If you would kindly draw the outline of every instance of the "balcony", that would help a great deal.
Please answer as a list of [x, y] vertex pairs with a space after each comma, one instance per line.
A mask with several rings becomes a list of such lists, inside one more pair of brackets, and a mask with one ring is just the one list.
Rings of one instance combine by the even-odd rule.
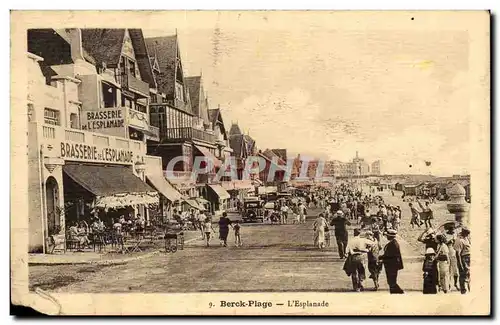
[[195, 129], [191, 127], [185, 127], [183, 128], [169, 128], [165, 129], [160, 132], [160, 138], [168, 142], [169, 141], [171, 142], [196, 140], [205, 142], [210, 143], [215, 143], [215, 135], [202, 130]]
[[188, 106], [185, 102], [178, 99], [173, 99], [175, 100], [167, 100], [166, 102], [167, 104], [176, 108], [184, 111], [188, 111]]
[[151, 138], [151, 140], [159, 141], [159, 128], [154, 126], [150, 125], [149, 121], [149, 117], [147, 113], [141, 112], [130, 108], [126, 108], [127, 115], [128, 119], [128, 123], [129, 125], [145, 132], [144, 133]]
[[[97, 110], [86, 110], [82, 111], [81, 119], [82, 129], [99, 133], [109, 134], [111, 133], [103, 132], [112, 127], [114, 131], [113, 135], [120, 136], [126, 136], [126, 128], [132, 127], [140, 131], [152, 140], [159, 141], [159, 128], [150, 125], [148, 114], [126, 107], [110, 107]], [[92, 116], [101, 110], [114, 115], [106, 119], [102, 119], [97, 121], [93, 118], [89, 120], [88, 117], [88, 112]], [[99, 127], [100, 123], [115, 122], [117, 125], [111, 125], [106, 128]]]
[[138, 157], [142, 157], [146, 155], [146, 149], [143, 142], [119, 137], [110, 136], [98, 133], [50, 125], [40, 125], [42, 138], [41, 141], [46, 149], [46, 158], [62, 158], [65, 160], [88, 162], [122, 164], [133, 164]]
[[215, 177], [216, 179], [216, 173], [206, 173], [204, 174], [198, 174], [197, 177], [196, 183], [201, 184], [209, 184], [220, 183], [220, 181], [219, 179], [216, 183]]
[[149, 84], [135, 77], [129, 72], [122, 74], [121, 79], [121, 84], [124, 88], [139, 94], [145, 97], [149, 97]]

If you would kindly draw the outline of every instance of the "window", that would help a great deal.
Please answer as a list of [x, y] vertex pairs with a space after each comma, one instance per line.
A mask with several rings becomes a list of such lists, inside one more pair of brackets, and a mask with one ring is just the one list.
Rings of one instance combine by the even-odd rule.
[[145, 113], [147, 113], [147, 109], [146, 106], [140, 104], [136, 104], [135, 110]]
[[134, 61], [130, 60], [129, 61], [129, 71], [131, 75], [135, 77], [136, 75], [136, 66]]
[[132, 108], [132, 100], [127, 97], [123, 95], [122, 96], [122, 106], [125, 107]]
[[70, 127], [75, 129], [79, 129], [80, 128], [79, 123], [78, 115], [75, 113], [71, 113], [70, 116]]
[[181, 101], [184, 101], [183, 90], [183, 86], [181, 84], [177, 83], [176, 82], [175, 94], [175, 98]]
[[34, 113], [35, 113], [33, 104], [28, 104], [27, 107], [28, 122], [34, 121], [35, 119]]
[[150, 93], [150, 103], [157, 103], [157, 95], [153, 93]]
[[126, 62], [125, 64], [126, 58], [124, 57], [122, 57], [120, 61], [120, 74], [126, 74]]
[[104, 108], [109, 108], [118, 106], [117, 105], [116, 92], [116, 88], [110, 85], [103, 82], [102, 83], [102, 100]]
[[60, 112], [57, 110], [52, 109], [48, 108], [45, 108], [44, 113], [44, 122], [47, 124], [56, 125], [60, 125]]

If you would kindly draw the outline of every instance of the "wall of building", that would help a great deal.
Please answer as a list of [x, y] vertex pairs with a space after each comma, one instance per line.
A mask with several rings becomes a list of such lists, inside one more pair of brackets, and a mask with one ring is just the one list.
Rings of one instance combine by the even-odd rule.
[[[77, 113], [80, 104], [78, 96], [83, 90], [89, 100], [85, 104], [97, 103], [98, 94], [97, 79], [96, 75], [86, 75], [83, 79], [88, 77], [90, 82], [85, 83], [86, 87], [78, 88], [79, 81], [67, 76], [53, 81], [51, 86], [47, 85], [38, 63], [42, 58], [29, 54], [27, 59], [28, 65], [27, 108], [29, 121], [28, 126], [28, 171], [29, 221], [29, 252], [41, 252], [48, 231], [48, 216], [52, 212], [55, 218], [53, 225], [60, 227], [60, 233], [64, 233], [65, 229], [64, 200], [64, 190], [62, 166], [65, 160], [88, 161], [80, 157], [67, 157], [62, 154], [61, 144], [66, 145], [82, 145], [94, 147], [98, 154], [111, 150], [130, 152], [132, 161], [114, 162], [130, 165], [139, 160], [145, 153], [145, 147], [143, 143], [122, 138], [116, 138], [70, 128], [70, 114]], [[46, 185], [49, 177], [53, 177], [53, 183], [57, 183], [53, 211], [48, 210]], [[45, 123], [44, 112], [45, 108], [50, 108], [59, 112], [58, 125]], [[109, 157], [99, 156], [91, 163], [109, 163]], [[142, 207], [138, 212], [145, 215], [145, 211]], [[145, 175], [135, 173], [143, 180]]]
[[[60, 170], [55, 169], [52, 174], [48, 170], [43, 164], [45, 153], [50, 149], [46, 146], [42, 146], [44, 135], [49, 137], [56, 134], [38, 127], [44, 124], [44, 112], [46, 107], [59, 112], [59, 124], [62, 128], [69, 123], [67, 109], [71, 110], [69, 103], [71, 101], [77, 102], [75, 83], [64, 79], [54, 80], [50, 86], [46, 84], [46, 80], [41, 71], [38, 62], [44, 59], [27, 53], [28, 79], [27, 96], [30, 115], [28, 125], [28, 169], [29, 225], [29, 252], [40, 252], [43, 246], [44, 238], [47, 234], [47, 219], [45, 183], [49, 176], [54, 176], [59, 187], [58, 189], [57, 206], [64, 205], [62, 186], [62, 175]], [[59, 218], [57, 224], [64, 225], [64, 221]]]
[[78, 89], [78, 95], [82, 102], [82, 109], [86, 111], [97, 110], [100, 106], [100, 98], [101, 86], [98, 80], [98, 76], [94, 74], [95, 75], [80, 75], [78, 78], [82, 81]]
[[[178, 144], [174, 145], [167, 145], [169, 146], [162, 145], [156, 146], [158, 145], [148, 145], [148, 155], [160, 156], [162, 159], [162, 170], [166, 170], [167, 166], [171, 159], [175, 157], [183, 155], [183, 148], [182, 144]], [[180, 163], [175, 165], [180, 168]]]
[[380, 161], [376, 161], [372, 163], [371, 173], [374, 175], [381, 175], [381, 163]]
[[[43, 216], [44, 211], [43, 207], [41, 187], [41, 176], [40, 171], [38, 139], [36, 123], [28, 123], [28, 193], [27, 193], [29, 200], [28, 208], [29, 248], [29, 252], [42, 252], [43, 248], [44, 235]], [[15, 208], [13, 208], [13, 213], [15, 213]]]

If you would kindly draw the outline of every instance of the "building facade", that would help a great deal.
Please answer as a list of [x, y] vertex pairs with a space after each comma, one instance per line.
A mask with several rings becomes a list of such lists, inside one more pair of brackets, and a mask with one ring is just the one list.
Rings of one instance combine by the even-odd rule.
[[[29, 184], [29, 234], [29, 252], [44, 252], [48, 236], [59, 236], [66, 240], [68, 226], [83, 222], [90, 225], [92, 218], [99, 218], [108, 225], [121, 216], [135, 217], [140, 214], [149, 220], [151, 211], [158, 209], [161, 195], [156, 188], [148, 184], [148, 177], [155, 169], [147, 164], [153, 159], [147, 156], [146, 142], [158, 140], [158, 130], [149, 125], [149, 92], [151, 87], [155, 87], [154, 81], [148, 77], [149, 60], [143, 60], [147, 55], [141, 31], [120, 29], [104, 30], [67, 29], [63, 30], [43, 29], [28, 30], [28, 83], [27, 87]], [[94, 46], [98, 41], [104, 49], [98, 49]], [[161, 179], [155, 185], [164, 186]]]
[[375, 161], [371, 164], [371, 175], [377, 175], [375, 176], [381, 175], [381, 161], [379, 160]]
[[[183, 194], [190, 198], [191, 208], [197, 208], [196, 201], [200, 205], [209, 200], [208, 210], [213, 213], [221, 211], [227, 207], [229, 195], [215, 178], [216, 174], [223, 164], [223, 160], [229, 150], [221, 115], [212, 113], [213, 121], [209, 117], [208, 100], [204, 91], [202, 76], [185, 76], [181, 58], [181, 54], [177, 35], [172, 36], [151, 38], [146, 39], [147, 48], [150, 54], [149, 60], [152, 64], [160, 95], [151, 104], [151, 120], [154, 125], [159, 128], [159, 142], [148, 141], [148, 154], [162, 157], [163, 164], [162, 169], [172, 171], [174, 177], [170, 179]], [[205, 161], [198, 167], [210, 169], [205, 173], [193, 174], [193, 167], [196, 157], [204, 157], [213, 164], [207, 166]]]

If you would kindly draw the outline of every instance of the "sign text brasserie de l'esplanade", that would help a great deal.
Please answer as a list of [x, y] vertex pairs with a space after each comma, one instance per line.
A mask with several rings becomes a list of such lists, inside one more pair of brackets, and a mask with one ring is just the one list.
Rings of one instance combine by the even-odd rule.
[[116, 128], [122, 128], [125, 124], [124, 113], [122, 108], [117, 108], [115, 109], [110, 109], [103, 111], [87, 111], [82, 114], [83, 119], [82, 124], [82, 129], [89, 131], [105, 129]]
[[60, 142], [60, 157], [69, 160], [76, 160], [92, 162], [126, 163], [133, 163], [134, 156], [134, 152], [129, 150], [119, 149], [107, 147], [102, 147], [80, 143]]

